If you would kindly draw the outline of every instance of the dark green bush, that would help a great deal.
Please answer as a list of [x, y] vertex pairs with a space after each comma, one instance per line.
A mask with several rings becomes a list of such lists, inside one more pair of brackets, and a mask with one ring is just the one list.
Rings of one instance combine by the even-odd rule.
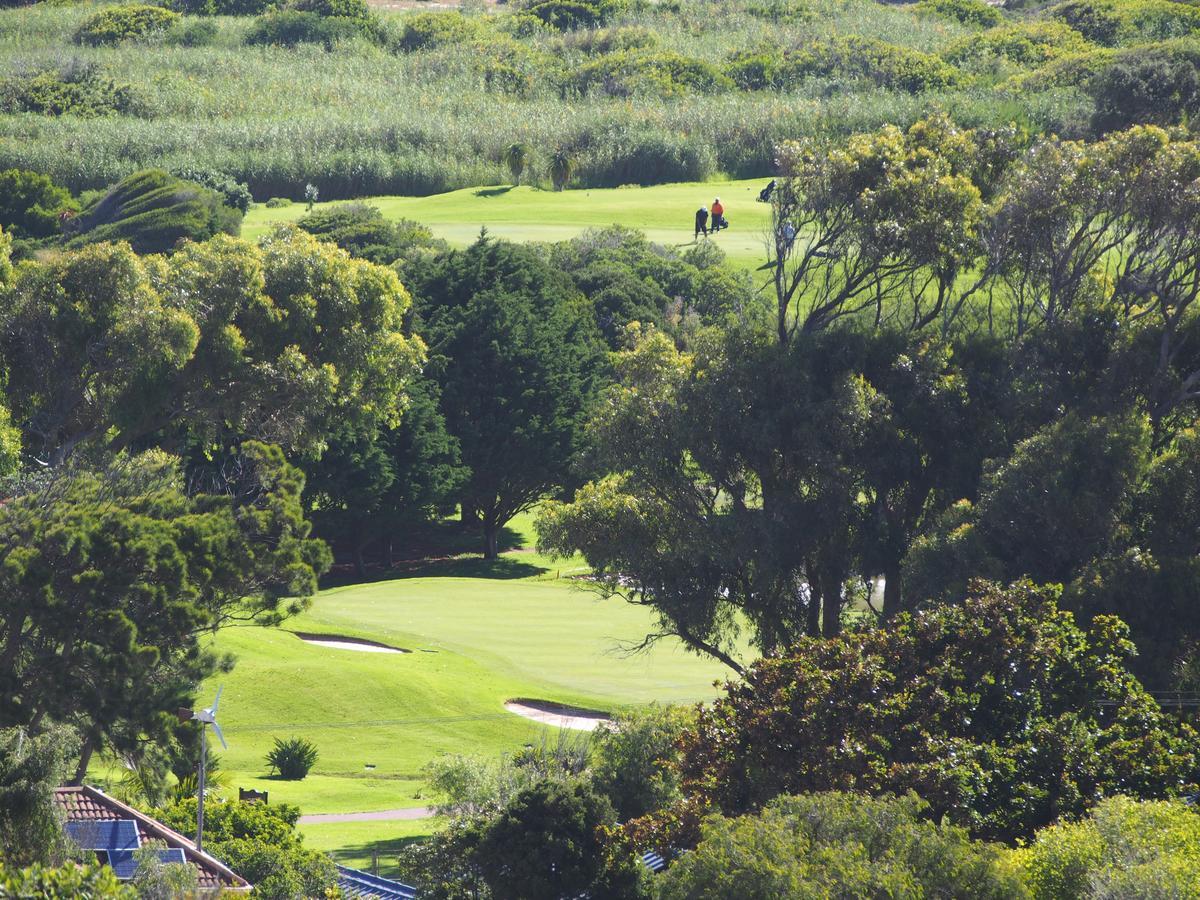
[[1025, 581], [1006, 588], [975, 581], [966, 600], [895, 616], [884, 629], [845, 632], [833, 639], [802, 638], [784, 657], [768, 657], [752, 665], [744, 679], [726, 687], [726, 695], [698, 712], [698, 726], [681, 738], [683, 793], [732, 815], [752, 811], [779, 795], [826, 790], [831, 785], [876, 796], [919, 790], [936, 820], [942, 816], [982, 837], [1010, 841], [1028, 837], [1059, 818], [1082, 815], [1102, 797], [1121, 792], [1149, 799], [1192, 793], [1200, 758], [1196, 731], [1160, 707], [1128, 670], [1136, 652], [1126, 625], [1112, 615], [1097, 615], [1085, 628], [1057, 607], [1057, 587], [1035, 588]]
[[1117, 8], [1117, 4], [1108, 0], [1070, 0], [1053, 8], [1049, 13], [1053, 18], [1076, 30], [1088, 40], [1104, 46], [1114, 46], [1119, 41], [1124, 23], [1124, 18]]
[[[678, 757], [677, 740], [689, 721], [689, 713], [678, 709], [651, 707], [637, 712], [618, 715], [614, 727], [607, 727], [596, 734], [593, 773], [593, 784], [596, 790], [608, 798], [623, 821], [667, 807], [680, 796], [678, 777], [673, 765]], [[592, 263], [593, 269], [605, 264]], [[655, 314], [661, 316], [661, 305]]]
[[276, 738], [272, 750], [267, 753], [266, 760], [271, 767], [282, 778], [290, 780], [301, 780], [305, 778], [319, 757], [318, 749], [308, 740], [298, 737], [285, 739]]
[[390, 264], [415, 248], [424, 247], [435, 247], [441, 244], [427, 227], [410, 220], [403, 219], [395, 223], [386, 220], [378, 208], [362, 203], [355, 202], [318, 209], [299, 220], [298, 227], [320, 238], [334, 243], [354, 256], [380, 264]]
[[166, 33], [165, 42], [173, 46], [192, 47], [209, 46], [214, 43], [219, 33], [216, 23], [212, 21], [191, 21], [183, 20]]
[[330, 51], [339, 42], [360, 36], [375, 37], [375, 32], [371, 20], [341, 17], [326, 17], [314, 12], [284, 10], [271, 12], [256, 19], [245, 35], [245, 43], [252, 45], [269, 45], [292, 47], [305, 43], [319, 44]]
[[254, 201], [251, 193], [247, 185], [238, 181], [226, 173], [207, 169], [189, 168], [172, 169], [171, 174], [186, 181], [193, 182], [221, 194], [226, 205], [243, 213], [247, 212]]
[[191, 182], [184, 181], [161, 170], [146, 170], [131, 175], [88, 204], [70, 224], [71, 245], [109, 241], [128, 241], [138, 253], [166, 252], [182, 239], [201, 241], [220, 233], [236, 234], [240, 230], [241, 213], [225, 205], [219, 193]]
[[138, 38], [165, 31], [180, 20], [179, 13], [160, 7], [141, 4], [131, 4], [107, 7], [88, 18], [80, 25], [75, 34], [76, 43], [92, 46], [116, 44], [129, 39]]
[[1186, 3], [1169, 0], [1128, 0], [1124, 3], [1113, 0], [1069, 0], [1051, 9], [1051, 16], [1080, 32], [1088, 40], [1104, 46], [1114, 46], [1163, 40], [1190, 35], [1200, 30], [1200, 8]]
[[1085, 88], [1096, 104], [1091, 127], [1099, 135], [1141, 123], [1168, 126], [1195, 119], [1200, 112], [1200, 47], [1183, 45], [1132, 49], [1122, 54], [1087, 81]]
[[273, 197], [266, 201], [265, 206], [270, 209], [283, 208], [291, 205], [293, 201], [287, 198]]
[[608, 95], [624, 97], [639, 94], [666, 96], [692, 91], [711, 93], [729, 89], [734, 86], [731, 79], [710, 63], [682, 56], [672, 51], [655, 51], [640, 50], [607, 54], [578, 67], [573, 76], [573, 86], [581, 93], [586, 94], [598, 91]]
[[397, 49], [406, 52], [428, 49], [449, 44], [464, 43], [474, 38], [480, 30], [480, 25], [476, 20], [468, 18], [457, 12], [446, 13], [420, 13], [405, 19], [404, 26], [397, 43]]
[[550, 27], [562, 31], [567, 31], [582, 28], [594, 28], [604, 24], [623, 8], [623, 4], [618, 0], [535, 0], [524, 8], [525, 13], [534, 16]]
[[61, 70], [46, 70], [0, 79], [0, 113], [30, 112], [52, 115], [71, 114], [81, 116], [91, 116], [132, 112], [136, 106], [134, 91], [127, 85], [118, 85], [102, 75], [99, 67], [93, 64], [73, 64]]
[[605, 851], [603, 828], [616, 824], [612, 806], [585, 783], [546, 780], [521, 791], [495, 818], [482, 826], [472, 857], [495, 900], [530, 900], [582, 896], [635, 898], [641, 895], [639, 884], [646, 871], [631, 859], [609, 860]]
[[922, 0], [917, 5], [917, 10], [945, 20], [957, 22], [961, 24], [988, 28], [1000, 25], [1004, 17], [997, 8], [981, 0]]
[[18, 237], [27, 238], [43, 238], [57, 233], [59, 216], [75, 207], [70, 194], [65, 188], [54, 183], [52, 179], [38, 173], [13, 169], [0, 173], [0, 227]]

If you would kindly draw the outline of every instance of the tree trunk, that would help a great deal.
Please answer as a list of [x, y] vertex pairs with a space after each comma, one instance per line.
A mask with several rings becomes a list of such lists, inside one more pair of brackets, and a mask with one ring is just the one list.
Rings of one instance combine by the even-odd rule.
[[366, 577], [366, 570], [364, 554], [364, 541], [356, 540], [353, 547], [353, 560], [357, 576], [361, 579]]
[[94, 741], [93, 736], [89, 733], [83, 740], [81, 750], [80, 760], [71, 783], [73, 785], [81, 785], [85, 777], [94, 749]]
[[827, 638], [835, 637], [840, 633], [841, 627], [840, 615], [842, 606], [841, 583], [832, 575], [827, 577], [823, 584], [822, 627], [823, 635]]
[[484, 558], [490, 560], [494, 560], [498, 558], [498, 540], [500, 529], [498, 524], [489, 522], [485, 522], [483, 526], [484, 548]]
[[902, 594], [902, 583], [900, 569], [900, 562], [896, 560], [888, 564], [883, 574], [885, 582], [884, 586], [882, 611], [884, 618], [890, 618], [901, 610], [903, 601]]
[[822, 593], [819, 584], [819, 580], [815, 575], [811, 566], [806, 563], [805, 568], [807, 573], [809, 593], [806, 623], [806, 634], [810, 637], [819, 637], [821, 633], [820, 621]]

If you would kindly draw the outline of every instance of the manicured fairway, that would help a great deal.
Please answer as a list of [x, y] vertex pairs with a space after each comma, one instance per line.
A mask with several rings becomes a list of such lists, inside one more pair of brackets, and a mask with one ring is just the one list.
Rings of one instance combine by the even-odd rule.
[[[730, 263], [744, 267], [757, 267], [765, 259], [764, 237], [769, 225], [769, 206], [755, 201], [767, 178], [745, 181], [670, 184], [643, 188], [568, 190], [559, 193], [527, 187], [492, 187], [467, 189], [425, 197], [377, 197], [364, 200], [377, 207], [389, 218], [408, 218], [430, 226], [435, 234], [459, 246], [474, 241], [483, 225], [495, 236], [517, 241], [559, 241], [569, 239], [590, 228], [619, 224], [644, 231], [651, 240], [680, 250], [692, 244], [694, 211], [720, 195], [732, 227], [710, 239], [727, 252]], [[297, 203], [274, 210], [258, 204], [246, 215], [242, 235], [254, 239], [266, 234], [275, 223], [298, 220], [306, 213], [305, 204]]]
[[[453, 560], [424, 567], [416, 576], [329, 589], [318, 595], [310, 611], [277, 629], [242, 626], [225, 628], [214, 640], [215, 649], [238, 657], [234, 670], [203, 685], [201, 698], [224, 686], [219, 717], [231, 746], [219, 756], [232, 793], [239, 787], [269, 790], [272, 802], [298, 803], [306, 814], [384, 810], [426, 805], [431, 799], [423, 788], [421, 767], [440, 753], [498, 756], [548, 736], [548, 728], [505, 711], [504, 701], [517, 697], [541, 699], [606, 710], [653, 701], [683, 703], [713, 696], [713, 680], [726, 676], [722, 666], [684, 652], [676, 642], [664, 642], [634, 657], [620, 651], [621, 645], [638, 641], [654, 625], [649, 611], [617, 600], [602, 601], [567, 577], [580, 569], [579, 561], [553, 562], [525, 550], [509, 553], [490, 566], [478, 560]], [[431, 831], [435, 821], [327, 823], [301, 826], [325, 849], [361, 848]], [[276, 737], [303, 735], [318, 746], [321, 756], [310, 777], [298, 782], [270, 778], [263, 758]], [[316, 646], [299, 639], [297, 632], [365, 638], [413, 651], [405, 654], [372, 653]]]

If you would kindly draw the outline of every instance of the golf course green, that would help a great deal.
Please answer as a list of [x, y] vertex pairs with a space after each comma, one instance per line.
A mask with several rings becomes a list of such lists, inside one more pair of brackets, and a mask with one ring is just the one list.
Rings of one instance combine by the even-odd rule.
[[[665, 640], [635, 656], [621, 650], [653, 630], [651, 612], [618, 599], [602, 600], [571, 576], [585, 570], [581, 560], [552, 561], [531, 551], [530, 518], [522, 517], [513, 527], [517, 548], [493, 563], [462, 557], [424, 564], [407, 576], [328, 589], [318, 594], [309, 610], [278, 628], [228, 626], [215, 636], [213, 648], [236, 656], [235, 668], [204, 683], [199, 696], [206, 701], [223, 685], [219, 719], [229, 744], [227, 751], [214, 743], [227, 794], [246, 787], [269, 791], [271, 801], [298, 804], [304, 814], [355, 813], [425, 806], [434, 801], [423, 785], [422, 767], [442, 753], [497, 757], [543, 739], [551, 728], [506, 711], [505, 701], [525, 697], [606, 711], [648, 703], [689, 703], [714, 695], [714, 681], [728, 673], [718, 664], [686, 652], [676, 640]], [[314, 845], [361, 863], [369, 843], [393, 848], [397, 841], [434, 830], [436, 819], [303, 824]], [[307, 737], [321, 754], [309, 777], [295, 782], [272, 777], [264, 758], [276, 738]], [[412, 652], [368, 652], [314, 645], [297, 634], [366, 639]]]
[[[769, 229], [770, 206], [755, 201], [767, 179], [671, 184], [648, 187], [568, 190], [557, 192], [525, 186], [500, 186], [473, 188], [424, 197], [377, 197], [360, 200], [376, 207], [389, 219], [408, 218], [430, 227], [436, 235], [459, 247], [474, 241], [483, 226], [494, 236], [520, 242], [569, 240], [588, 229], [618, 224], [644, 232], [651, 241], [680, 250], [694, 243], [693, 228], [694, 213], [701, 205], [710, 206], [715, 196], [720, 196], [732, 227], [708, 239], [725, 251], [731, 265], [757, 268], [765, 259], [765, 236]], [[306, 204], [297, 203], [272, 209], [260, 204], [251, 209], [244, 220], [242, 234], [249, 239], [259, 239], [279, 223], [296, 221], [306, 214]]]

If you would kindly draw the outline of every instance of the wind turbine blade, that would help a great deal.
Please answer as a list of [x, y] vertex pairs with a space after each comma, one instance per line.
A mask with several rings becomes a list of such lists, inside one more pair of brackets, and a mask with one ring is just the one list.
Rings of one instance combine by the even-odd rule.
[[223, 690], [223, 685], [218, 687], [218, 689], [214, 702], [211, 708], [213, 714], [217, 713], [220, 697]]
[[213, 720], [211, 725], [220, 741], [223, 749], [227, 750], [228, 748], [227, 744], [223, 736], [223, 734], [218, 724]]

